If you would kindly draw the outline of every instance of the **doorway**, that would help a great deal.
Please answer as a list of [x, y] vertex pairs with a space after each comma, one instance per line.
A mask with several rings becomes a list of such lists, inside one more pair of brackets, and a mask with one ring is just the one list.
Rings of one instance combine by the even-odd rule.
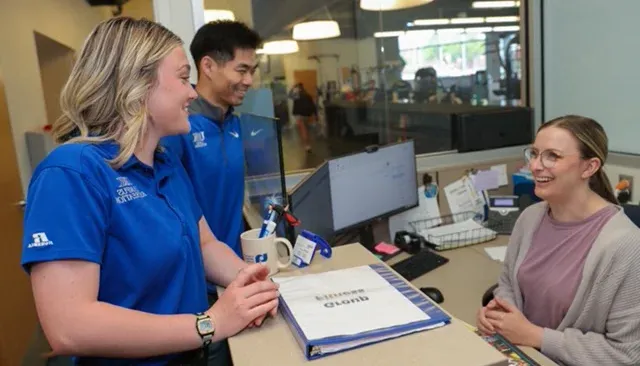
[[71, 72], [75, 59], [75, 54], [74, 50], [48, 37], [37, 32], [34, 32], [35, 42], [40, 70], [41, 82], [43, 90], [47, 116], [47, 121], [50, 125], [61, 115], [60, 104], [60, 94]]
[[30, 340], [36, 328], [37, 320], [29, 278], [20, 265], [22, 246], [23, 214], [20, 202], [23, 198], [23, 194], [12, 131], [6, 98], [3, 75], [0, 69], [0, 165], [4, 168], [0, 177], [0, 221], [4, 238], [0, 243], [0, 288], [2, 292], [0, 306], [0, 365], [15, 366], [20, 365]]

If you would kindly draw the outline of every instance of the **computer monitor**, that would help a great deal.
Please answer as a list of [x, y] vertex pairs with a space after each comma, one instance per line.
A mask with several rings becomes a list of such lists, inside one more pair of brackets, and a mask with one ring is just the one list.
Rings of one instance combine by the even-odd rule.
[[335, 233], [339, 233], [356, 228], [361, 228], [377, 219], [389, 216], [409, 209], [418, 206], [418, 192], [415, 150], [413, 139], [408, 141], [367, 149], [367, 151], [329, 160], [328, 164], [330, 180], [333, 227]]
[[294, 236], [289, 238], [293, 243], [302, 229], [307, 230], [316, 234], [327, 240], [331, 240], [334, 233], [333, 226], [332, 205], [329, 172], [328, 164], [326, 162], [302, 179], [289, 194], [289, 209], [301, 222], [300, 226], [295, 227], [293, 231]]
[[290, 233], [290, 240], [294, 241], [301, 230], [308, 230], [330, 242], [339, 235], [358, 228], [360, 236], [360, 243], [370, 249], [373, 245], [373, 236], [370, 225], [374, 220], [407, 210], [418, 205], [418, 195], [415, 150], [413, 140], [372, 148], [365, 151], [329, 160], [305, 177], [289, 194], [290, 210], [302, 223]]

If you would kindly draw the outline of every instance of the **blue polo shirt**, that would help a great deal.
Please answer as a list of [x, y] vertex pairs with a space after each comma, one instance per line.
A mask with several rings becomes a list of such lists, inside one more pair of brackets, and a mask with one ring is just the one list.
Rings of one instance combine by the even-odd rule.
[[240, 235], [244, 230], [242, 211], [244, 196], [244, 184], [245, 169], [243, 137], [239, 119], [230, 108], [225, 114], [221, 109], [210, 104], [201, 97], [191, 102], [189, 120], [191, 127], [190, 133], [178, 136], [165, 137], [161, 143], [171, 152], [175, 153], [182, 162], [191, 180], [197, 200], [202, 208], [204, 216], [216, 237], [227, 245], [242, 259]]
[[[60, 145], [38, 166], [33, 175], [28, 192], [24, 224], [22, 264], [28, 273], [33, 263], [60, 260], [79, 260], [100, 264], [100, 274], [98, 300], [126, 308], [157, 314], [180, 314], [201, 312], [208, 308], [205, 274], [199, 238], [198, 222], [202, 215], [186, 173], [180, 163], [165, 153], [157, 152], [153, 168], [133, 157], [119, 169], [113, 170], [106, 160], [117, 156], [118, 146], [112, 143], [92, 144], [79, 143]], [[172, 355], [143, 360], [136, 360], [136, 364], [153, 365], [165, 364]], [[89, 364], [131, 364], [131, 360], [92, 360]]]

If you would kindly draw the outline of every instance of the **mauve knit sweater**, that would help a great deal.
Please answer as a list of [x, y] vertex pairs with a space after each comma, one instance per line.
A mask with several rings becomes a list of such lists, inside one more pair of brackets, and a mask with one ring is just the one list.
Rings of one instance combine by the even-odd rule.
[[[569, 365], [640, 365], [640, 231], [618, 206], [619, 212], [615, 214], [601, 230], [587, 256], [582, 275], [576, 294], [564, 318], [556, 329], [544, 328], [541, 352], [558, 363]], [[518, 270], [531, 244], [532, 237], [548, 207], [544, 201], [527, 208], [520, 216], [514, 228], [508, 246], [503, 270], [499, 280], [499, 285], [494, 294], [505, 299], [522, 311], [523, 301], [517, 278]]]

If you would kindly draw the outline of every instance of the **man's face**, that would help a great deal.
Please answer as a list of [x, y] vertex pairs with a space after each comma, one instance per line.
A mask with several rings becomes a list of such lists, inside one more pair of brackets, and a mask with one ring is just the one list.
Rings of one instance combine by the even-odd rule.
[[242, 103], [247, 91], [253, 84], [253, 77], [257, 67], [256, 51], [253, 49], [236, 49], [233, 59], [224, 63], [217, 63], [206, 55], [202, 62], [202, 67], [206, 69], [205, 73], [208, 77], [213, 90], [212, 91], [218, 101], [229, 106], [238, 106]]

